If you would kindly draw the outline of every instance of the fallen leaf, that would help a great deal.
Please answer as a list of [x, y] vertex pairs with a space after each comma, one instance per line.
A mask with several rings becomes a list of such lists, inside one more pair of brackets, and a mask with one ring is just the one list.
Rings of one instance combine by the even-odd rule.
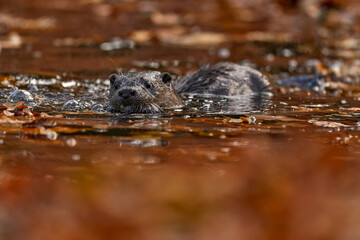
[[41, 112], [40, 115], [40, 117], [47, 118], [48, 117], [52, 117], [50, 115], [44, 112]]
[[342, 123], [326, 121], [309, 120], [308, 122], [313, 124], [317, 126], [324, 127], [334, 128], [341, 127], [349, 127], [349, 125], [342, 124]]
[[20, 107], [21, 106], [25, 106], [27, 108], [24, 104], [24, 101], [19, 101], [21, 102], [17, 102], [14, 106], [14, 108]]
[[9, 110], [4, 110], [3, 113], [4, 114], [7, 116], [14, 116], [14, 113], [7, 111]]
[[152, 22], [158, 25], [178, 25], [180, 22], [180, 16], [176, 14], [172, 13], [165, 14], [158, 12], [156, 12], [152, 14], [151, 17]]
[[168, 29], [163, 29], [156, 31], [156, 35], [158, 39], [162, 42], [169, 44], [189, 46], [205, 47], [210, 46], [218, 45], [226, 41], [226, 37], [223, 33], [209, 32], [197, 32], [185, 34], [185, 29], [180, 27]]
[[11, 111], [15, 109], [14, 108], [13, 104], [9, 102], [6, 102], [2, 105], [7, 107], [7, 110]]
[[27, 108], [23, 109], [23, 111], [26, 115], [30, 116], [34, 116], [32, 112]]
[[142, 43], [150, 41], [153, 37], [154, 37], [152, 32], [147, 30], [139, 30], [132, 32], [129, 38], [138, 43]]
[[[1, 39], [0, 40], [0, 44], [2, 48], [7, 49], [13, 49], [20, 48], [22, 44], [22, 40], [19, 34], [15, 32], [10, 32], [5, 38]], [[0, 16], [0, 23], [1, 21], [1, 14]]]

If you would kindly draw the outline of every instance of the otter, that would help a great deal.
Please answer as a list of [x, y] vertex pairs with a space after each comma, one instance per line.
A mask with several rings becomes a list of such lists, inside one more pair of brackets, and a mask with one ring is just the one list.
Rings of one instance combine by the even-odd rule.
[[109, 102], [112, 112], [137, 113], [159, 113], [163, 112], [162, 108], [174, 108], [183, 106], [183, 102], [171, 83], [171, 76], [167, 73], [161, 73], [157, 71], [147, 71], [143, 72], [133, 72], [122, 75], [112, 74], [110, 77], [110, 91]]
[[133, 113], [161, 113], [165, 109], [182, 107], [183, 103], [180, 95], [187, 94], [207, 94], [219, 96], [237, 96], [257, 94], [270, 94], [270, 84], [266, 76], [256, 70], [249, 67], [233, 63], [224, 62], [213, 65], [206, 65], [201, 67], [197, 72], [187, 75], [182, 79], [176, 81], [173, 86], [170, 74], [156, 71], [150, 71], [130, 73], [122, 75], [112, 74], [110, 77], [110, 94], [109, 98], [110, 110], [114, 112]]

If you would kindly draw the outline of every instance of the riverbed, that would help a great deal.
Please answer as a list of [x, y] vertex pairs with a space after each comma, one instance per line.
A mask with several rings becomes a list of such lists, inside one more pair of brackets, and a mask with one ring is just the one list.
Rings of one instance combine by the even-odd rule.
[[[359, 239], [359, 209], [360, 110], [359, 13], [356, 1], [304, 1], [240, 0], [177, 1], [43, 0], [0, 0], [0, 240], [31, 239], [229, 239]], [[168, 72], [175, 81], [207, 64], [214, 64], [219, 62], [233, 62], [255, 68], [269, 77], [273, 93], [255, 105], [247, 98], [212, 98], [201, 96], [182, 96], [186, 106], [159, 114], [131, 114], [111, 113], [106, 110], [110, 74], [149, 70]], [[33, 98], [30, 102], [11, 102], [9, 97], [15, 90], [27, 90]]]

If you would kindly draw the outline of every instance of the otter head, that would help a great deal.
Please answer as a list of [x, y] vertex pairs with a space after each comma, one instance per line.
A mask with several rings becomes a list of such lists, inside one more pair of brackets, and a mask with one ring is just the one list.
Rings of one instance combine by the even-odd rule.
[[163, 112], [162, 107], [168, 107], [181, 106], [182, 104], [181, 100], [177, 93], [174, 90], [171, 83], [171, 76], [167, 73], [162, 73], [155, 71], [150, 71], [146, 72], [130, 73], [124, 75], [111, 74], [110, 78], [110, 92], [109, 101], [110, 105], [114, 111], [129, 113], [158, 113]]

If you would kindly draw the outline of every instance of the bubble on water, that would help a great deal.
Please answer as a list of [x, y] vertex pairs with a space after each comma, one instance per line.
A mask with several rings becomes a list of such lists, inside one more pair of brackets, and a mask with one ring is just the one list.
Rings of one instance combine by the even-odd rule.
[[53, 131], [48, 131], [50, 132], [46, 133], [46, 137], [51, 140], [56, 140], [58, 135], [57, 133]]
[[34, 100], [33, 97], [30, 92], [29, 92], [25, 90], [14, 90], [7, 99], [7, 101], [14, 103], [21, 102], [19, 101], [24, 101], [26, 105], [27, 104], [31, 104], [33, 101]]
[[66, 140], [66, 144], [71, 147], [75, 147], [77, 144], [77, 143], [76, 139], [72, 138], [70, 138]]
[[104, 112], [104, 108], [103, 105], [99, 104], [94, 105], [91, 109], [91, 111], [96, 112]]
[[248, 119], [250, 124], [253, 123], [257, 122], [256, 121], [256, 118], [254, 116], [250, 116], [249, 119]]
[[79, 104], [80, 103], [76, 100], [73, 99], [68, 101], [63, 105], [63, 109], [68, 110], [78, 110], [80, 108]]
[[79, 103], [79, 107], [82, 109], [91, 109], [91, 108], [94, 103], [94, 101], [86, 99], [81, 99], [81, 101]]
[[347, 101], [344, 99], [343, 99], [339, 102], [342, 104], [347, 104]]
[[356, 126], [360, 127], [360, 121], [358, 122], [357, 122]]
[[4, 140], [2, 139], [0, 139], [0, 144], [3, 144], [4, 142]]

